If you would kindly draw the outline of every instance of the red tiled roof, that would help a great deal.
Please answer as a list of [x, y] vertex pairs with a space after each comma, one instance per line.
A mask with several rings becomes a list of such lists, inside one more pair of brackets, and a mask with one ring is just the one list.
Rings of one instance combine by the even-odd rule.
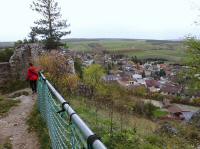
[[166, 85], [162, 86], [161, 90], [162, 92], [175, 94], [180, 92], [181, 88], [180, 86], [169, 84], [164, 84]]
[[145, 80], [147, 87], [154, 87], [159, 88], [160, 84], [158, 81], [154, 80]]
[[181, 113], [182, 112], [181, 108], [177, 107], [179, 106], [172, 105], [167, 108], [170, 113]]

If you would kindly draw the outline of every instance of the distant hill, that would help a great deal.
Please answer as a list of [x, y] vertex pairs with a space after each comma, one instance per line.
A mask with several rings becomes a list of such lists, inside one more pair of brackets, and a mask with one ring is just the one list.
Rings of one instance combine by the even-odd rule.
[[63, 42], [67, 42], [65, 41], [71, 42], [75, 42], [90, 41], [144, 41], [152, 43], [180, 43], [183, 41], [179, 40], [162, 40], [146, 39], [135, 39], [119, 38], [70, 38], [68, 39], [62, 39]]
[[107, 52], [116, 54], [116, 53], [125, 55], [130, 56], [136, 56], [141, 59], [165, 59], [171, 62], [180, 63], [184, 62], [187, 57], [186, 56], [186, 48], [182, 41], [180, 40], [163, 40], [141, 39], [131, 39], [109, 38], [87, 39], [82, 38], [76, 39], [78, 38], [75, 38], [71, 39], [66, 39], [62, 42], [66, 42], [69, 47], [70, 50], [82, 52], [106, 51]]
[[14, 42], [0, 42], [0, 49], [5, 48], [13, 47], [14, 46]]

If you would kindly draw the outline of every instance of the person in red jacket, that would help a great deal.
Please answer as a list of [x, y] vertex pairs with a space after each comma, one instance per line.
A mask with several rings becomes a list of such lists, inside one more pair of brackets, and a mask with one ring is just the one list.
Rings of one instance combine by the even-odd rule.
[[34, 94], [35, 93], [37, 92], [37, 81], [39, 77], [38, 73], [39, 69], [36, 67], [32, 65], [34, 64], [30, 63], [29, 64], [30, 67], [28, 69], [26, 81], [27, 80], [31, 81], [30, 82], [30, 86]]

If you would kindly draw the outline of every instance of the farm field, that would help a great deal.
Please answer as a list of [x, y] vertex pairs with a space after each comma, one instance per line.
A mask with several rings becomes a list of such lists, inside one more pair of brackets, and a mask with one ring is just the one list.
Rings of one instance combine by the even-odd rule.
[[151, 58], [161, 58], [166, 59], [171, 62], [183, 62], [185, 59], [187, 54], [183, 42], [179, 41], [156, 40], [140, 40], [134, 39], [136, 40], [124, 39], [97, 39], [93, 40], [81, 40], [75, 41], [77, 40], [72, 40], [67, 42], [69, 47], [69, 49], [81, 52], [90, 52], [94, 50], [94, 46], [92, 47], [91, 48], [91, 44], [96, 44], [101, 45], [102, 49], [107, 51], [111, 53], [117, 53], [126, 55], [131, 56], [137, 56], [137, 57], [142, 59]]

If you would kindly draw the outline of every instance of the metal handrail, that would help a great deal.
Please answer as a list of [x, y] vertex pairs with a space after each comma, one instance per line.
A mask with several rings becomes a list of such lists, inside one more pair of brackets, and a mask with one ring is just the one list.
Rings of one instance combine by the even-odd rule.
[[[78, 115], [79, 114], [74, 114], [75, 112], [72, 107], [68, 104], [67, 105], [66, 101], [58, 92], [45, 77], [41, 72], [39, 73], [42, 78], [46, 82], [48, 87], [54, 95], [58, 99], [61, 104], [66, 103], [63, 107], [65, 111], [66, 111], [69, 116], [71, 116], [71, 121], [76, 125], [83, 135], [86, 140], [88, 140], [89, 137], [95, 135], [92, 131]], [[98, 139], [96, 139], [93, 143], [92, 145], [93, 149], [107, 149], [103, 143]]]

